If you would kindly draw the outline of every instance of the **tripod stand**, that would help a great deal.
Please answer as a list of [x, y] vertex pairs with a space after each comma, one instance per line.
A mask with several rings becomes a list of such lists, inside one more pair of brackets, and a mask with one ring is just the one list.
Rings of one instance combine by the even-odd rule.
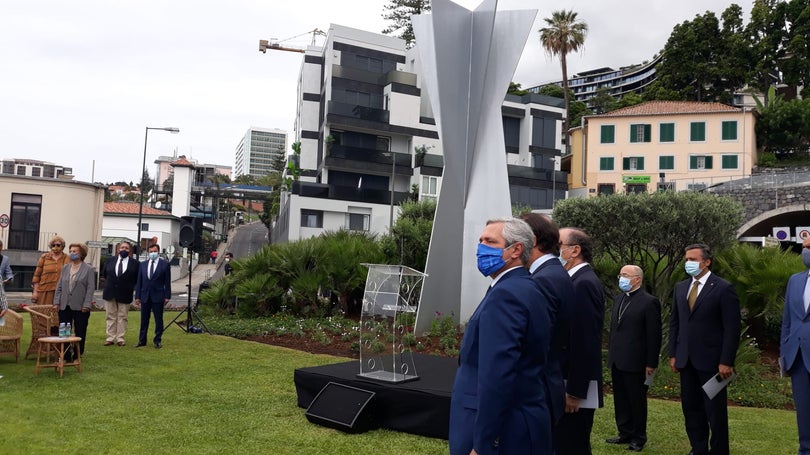
[[[185, 312], [181, 311], [168, 325], [169, 326], [175, 324], [187, 333], [190, 333], [193, 327], [196, 327], [193, 324], [195, 317], [197, 322], [202, 327], [198, 333], [205, 332], [209, 334], [212, 334], [196, 311], [192, 306], [191, 292], [192, 288], [192, 261], [190, 256], [188, 264], [188, 270], [187, 299], [187, 307]], [[186, 318], [185, 325], [177, 320], [186, 312]]]

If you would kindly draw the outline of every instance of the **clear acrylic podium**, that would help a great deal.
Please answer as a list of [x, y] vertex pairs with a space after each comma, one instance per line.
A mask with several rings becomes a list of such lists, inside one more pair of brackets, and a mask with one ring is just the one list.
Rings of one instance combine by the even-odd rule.
[[358, 377], [392, 383], [399, 383], [418, 379], [413, 359], [411, 348], [416, 342], [414, 331], [417, 310], [423, 281], [426, 274], [403, 265], [373, 264], [362, 264], [369, 268], [362, 305], [360, 333], [360, 371]]

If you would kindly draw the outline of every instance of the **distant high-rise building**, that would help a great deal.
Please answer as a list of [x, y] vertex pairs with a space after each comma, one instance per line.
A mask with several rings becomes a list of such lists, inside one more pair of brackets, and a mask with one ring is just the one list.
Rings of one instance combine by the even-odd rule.
[[250, 127], [236, 148], [234, 172], [235, 178], [244, 175], [251, 175], [257, 177], [263, 176], [273, 171], [272, 165], [275, 157], [284, 156], [287, 148], [287, 134], [285, 130]]

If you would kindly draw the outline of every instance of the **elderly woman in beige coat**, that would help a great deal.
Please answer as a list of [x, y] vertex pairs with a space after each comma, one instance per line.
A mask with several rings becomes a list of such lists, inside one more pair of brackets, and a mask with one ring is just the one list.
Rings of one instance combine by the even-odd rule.
[[82, 338], [80, 345], [80, 352], [84, 354], [85, 341], [95, 285], [94, 268], [88, 264], [84, 262], [88, 252], [87, 245], [75, 243], [69, 246], [69, 254], [70, 262], [62, 268], [61, 273], [54, 296], [54, 305], [58, 307], [59, 323], [71, 323], [76, 336]]

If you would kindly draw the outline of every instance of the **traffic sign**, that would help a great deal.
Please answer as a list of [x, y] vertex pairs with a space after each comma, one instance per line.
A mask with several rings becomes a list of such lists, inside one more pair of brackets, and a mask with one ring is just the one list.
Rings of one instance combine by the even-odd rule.
[[9, 226], [10, 220], [9, 215], [5, 214], [1, 214], [3, 215], [0, 215], [0, 227], [5, 228]]

